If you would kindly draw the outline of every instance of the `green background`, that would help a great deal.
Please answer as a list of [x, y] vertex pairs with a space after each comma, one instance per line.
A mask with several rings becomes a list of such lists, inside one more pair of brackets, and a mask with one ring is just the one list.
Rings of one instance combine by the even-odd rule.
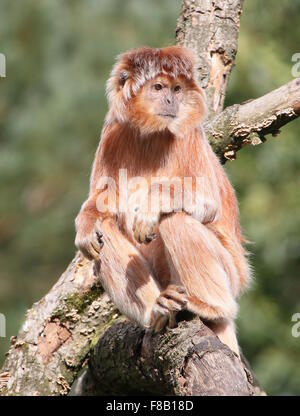
[[[87, 194], [90, 169], [107, 107], [105, 96], [105, 82], [116, 55], [122, 51], [141, 45], [162, 46], [174, 43], [174, 33], [181, 2], [177, 0], [77, 0], [69, 1], [47, 0], [0, 0], [0, 52], [5, 54], [7, 61], [7, 78], [0, 78], [0, 250], [0, 310], [7, 318], [7, 338], [0, 338], [0, 363], [8, 347], [9, 337], [16, 334], [24, 318], [25, 311], [51, 288], [74, 255], [74, 218]], [[292, 315], [300, 310], [300, 281], [299, 276], [300, 254], [300, 164], [299, 139], [300, 121], [296, 120], [284, 128], [278, 137], [269, 139], [265, 145], [240, 150], [236, 162], [226, 163], [226, 169], [235, 187], [240, 204], [241, 220], [246, 235], [253, 243], [250, 247], [255, 277], [252, 289], [243, 296], [238, 324], [240, 343], [260, 381], [269, 394], [300, 394], [300, 339], [292, 336]], [[226, 105], [257, 97], [291, 80], [292, 55], [300, 51], [300, 0], [246, 0], [241, 25], [238, 55], [229, 86]]]

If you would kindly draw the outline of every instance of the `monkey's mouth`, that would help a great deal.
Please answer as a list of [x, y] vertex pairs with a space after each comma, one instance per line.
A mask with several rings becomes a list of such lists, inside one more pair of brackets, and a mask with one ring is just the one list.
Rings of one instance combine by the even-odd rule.
[[174, 118], [172, 119], [176, 118], [176, 115], [175, 114], [167, 113], [159, 113], [158, 116], [170, 118]]

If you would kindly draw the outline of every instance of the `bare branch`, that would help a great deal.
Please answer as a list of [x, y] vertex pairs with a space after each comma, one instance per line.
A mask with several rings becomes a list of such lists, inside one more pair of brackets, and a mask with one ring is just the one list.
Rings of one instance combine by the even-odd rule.
[[205, 128], [211, 144], [214, 150], [224, 163], [227, 159], [233, 160], [238, 150], [242, 147], [249, 144], [256, 145], [265, 141], [265, 136], [271, 134], [274, 136], [280, 133], [280, 128], [300, 116], [300, 78], [297, 78], [277, 89], [257, 99], [247, 101], [239, 105], [234, 105], [227, 108], [222, 112], [206, 123]]

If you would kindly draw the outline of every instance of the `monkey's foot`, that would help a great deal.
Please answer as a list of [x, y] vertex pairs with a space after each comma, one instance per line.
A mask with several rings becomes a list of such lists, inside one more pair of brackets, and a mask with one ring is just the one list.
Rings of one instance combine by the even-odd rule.
[[97, 221], [92, 232], [83, 237], [79, 235], [76, 236], [75, 244], [77, 248], [81, 251], [84, 256], [90, 260], [98, 259], [101, 250], [103, 246], [103, 235], [100, 226], [99, 222]]
[[135, 216], [133, 224], [133, 231], [135, 240], [140, 243], [149, 243], [154, 239], [156, 238], [156, 235], [154, 231], [154, 228], [157, 224], [159, 220], [159, 216], [156, 214], [149, 214], [137, 213]]
[[150, 326], [155, 332], [159, 332], [161, 330], [166, 326], [172, 328], [176, 326], [176, 314], [180, 311], [186, 309], [187, 299], [186, 290], [183, 286], [171, 285], [164, 291], [163, 291], [157, 299], [155, 304], [152, 310], [150, 322]]

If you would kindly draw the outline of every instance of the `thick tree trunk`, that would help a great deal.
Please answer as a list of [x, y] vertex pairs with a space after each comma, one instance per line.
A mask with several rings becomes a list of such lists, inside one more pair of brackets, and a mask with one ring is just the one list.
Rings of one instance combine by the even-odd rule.
[[[78, 253], [68, 268], [48, 294], [28, 311], [23, 325], [17, 338], [12, 339], [12, 344], [0, 374], [0, 393], [4, 395], [66, 395], [90, 356], [89, 369], [84, 372], [73, 387], [72, 394], [157, 393], [161, 394], [196, 395], [249, 395], [262, 393], [254, 381], [248, 366], [240, 361], [199, 319], [181, 323], [177, 328], [155, 335], [124, 321], [101, 288], [92, 264]], [[299, 79], [257, 100], [228, 108], [221, 113], [227, 83], [237, 50], [237, 42], [242, 0], [184, 0], [177, 30], [177, 42], [195, 49], [200, 58], [199, 79], [207, 92], [210, 117], [205, 126], [213, 147], [222, 160], [231, 159], [243, 144], [261, 142], [265, 134], [278, 132], [279, 127], [299, 116]]]
[[176, 43], [193, 49], [199, 58], [199, 79], [201, 86], [205, 89], [209, 106], [209, 118], [211, 118], [221, 111], [223, 107], [227, 84], [237, 51], [239, 29], [243, 0], [183, 0], [182, 9], [177, 25], [176, 36]]

